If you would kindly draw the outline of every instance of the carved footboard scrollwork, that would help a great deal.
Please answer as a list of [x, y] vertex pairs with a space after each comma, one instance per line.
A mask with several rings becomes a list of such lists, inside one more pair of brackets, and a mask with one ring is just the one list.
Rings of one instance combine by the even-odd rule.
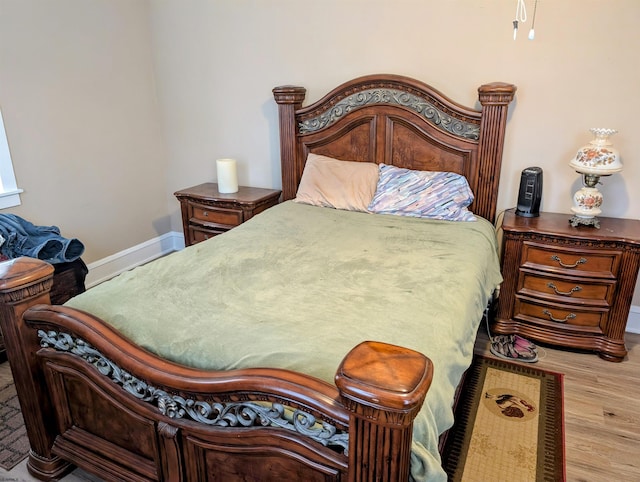
[[41, 261], [23, 258], [0, 266], [0, 319], [32, 449], [26, 466], [33, 475], [42, 480], [55, 480], [77, 465], [105, 479], [181, 481], [222, 480], [274, 481], [278, 480], [343, 481], [407, 481], [413, 420], [423, 402], [433, 374], [430, 361], [419, 353], [382, 343], [364, 342], [348, 353], [336, 374], [337, 387], [299, 373], [269, 368], [214, 372], [196, 370], [164, 361], [130, 343], [98, 318], [70, 308], [47, 305], [52, 268]]
[[247, 427], [256, 426], [280, 428], [296, 432], [328, 447], [334, 447], [346, 455], [348, 447], [348, 433], [325, 421], [317, 421], [315, 416], [302, 410], [289, 407], [277, 402], [256, 402], [250, 401], [226, 402], [207, 402], [170, 394], [137, 378], [118, 366], [82, 339], [54, 331], [38, 330], [38, 335], [42, 347], [75, 354], [97, 369], [101, 374], [109, 378], [137, 399], [154, 405], [161, 414], [173, 419], [189, 419], [202, 424], [223, 427]]

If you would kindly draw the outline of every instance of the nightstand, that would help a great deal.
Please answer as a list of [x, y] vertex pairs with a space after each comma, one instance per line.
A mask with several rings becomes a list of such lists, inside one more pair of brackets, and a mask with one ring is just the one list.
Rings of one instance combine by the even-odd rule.
[[493, 334], [519, 334], [530, 339], [563, 347], [594, 351], [603, 359], [616, 362], [622, 361], [627, 352], [624, 342], [624, 335], [640, 264], [640, 221], [634, 220], [600, 217], [600, 229], [585, 226], [573, 227], [569, 224], [570, 214], [541, 213], [539, 217], [519, 217], [512, 208], [505, 212], [503, 220], [502, 269], [504, 280], [500, 289], [496, 317], [492, 328]]
[[183, 227], [186, 247], [227, 231], [241, 224], [257, 214], [278, 203], [281, 191], [275, 190], [240, 186], [237, 193], [219, 193], [217, 183], [205, 183], [173, 193], [181, 203]]

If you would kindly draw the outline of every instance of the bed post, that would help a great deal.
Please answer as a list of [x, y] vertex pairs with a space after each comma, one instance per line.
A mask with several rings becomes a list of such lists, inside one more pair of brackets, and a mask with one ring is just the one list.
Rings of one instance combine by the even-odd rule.
[[390, 482], [406, 482], [409, 478], [411, 445], [414, 419], [421, 407], [432, 380], [433, 368], [431, 361], [423, 355], [412, 350], [384, 343], [367, 341], [355, 347], [345, 358], [338, 369], [335, 380], [344, 405], [352, 413], [349, 427], [349, 482], [370, 482], [382, 480]]
[[280, 138], [281, 163], [282, 181], [282, 201], [290, 200], [295, 198], [304, 165], [304, 159], [300, 159], [301, 154], [298, 150], [296, 140], [296, 136], [297, 128], [295, 118], [295, 111], [300, 109], [306, 93], [306, 89], [302, 87], [292, 86], [281, 86], [273, 89], [273, 93], [275, 100], [278, 105]]
[[52, 266], [40, 260], [24, 257], [0, 263], [0, 323], [15, 384], [31, 448], [27, 467], [30, 473], [40, 479], [47, 480], [57, 479], [73, 468], [69, 463], [52, 454], [51, 450], [56, 433], [53, 412], [49, 403], [49, 396], [44, 391], [45, 384], [36, 355], [40, 347], [36, 331], [27, 327], [22, 317], [24, 313], [30, 306], [41, 303], [50, 304], [49, 291], [51, 287], [54, 270]]
[[474, 212], [494, 223], [497, 205], [497, 193], [499, 185], [508, 106], [513, 99], [516, 89], [514, 85], [500, 82], [496, 82], [479, 86], [478, 91], [483, 113], [481, 122], [478, 154], [480, 167], [479, 172], [479, 181], [474, 206], [482, 206], [486, 208]]

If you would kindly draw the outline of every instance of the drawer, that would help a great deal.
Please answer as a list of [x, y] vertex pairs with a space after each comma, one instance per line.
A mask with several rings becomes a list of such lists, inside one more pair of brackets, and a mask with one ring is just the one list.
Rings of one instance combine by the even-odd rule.
[[615, 279], [617, 274], [620, 260], [622, 255], [622, 251], [595, 249], [569, 249], [556, 246], [529, 242], [524, 242], [522, 253], [521, 267], [531, 268], [558, 273], [572, 274], [576, 276], [590, 276], [604, 278]]
[[201, 242], [223, 233], [227, 231], [227, 229], [204, 229], [193, 226], [189, 226], [190, 245]]
[[598, 279], [594, 280], [557, 275], [553, 276], [533, 270], [520, 269], [517, 293], [520, 294], [562, 303], [571, 303], [605, 307], [609, 307], [613, 299], [614, 290], [616, 285], [616, 281]]
[[557, 328], [564, 326], [570, 328], [599, 333], [601, 332], [600, 327], [605, 325], [609, 311], [606, 309], [602, 309], [551, 303], [543, 303], [536, 300], [517, 296], [516, 298], [514, 318], [526, 320], [530, 319], [541, 324]]
[[243, 221], [243, 211], [239, 209], [233, 209], [213, 208], [209, 206], [193, 203], [190, 206], [191, 215], [190, 218], [190, 222], [201, 222], [209, 224], [220, 224], [232, 227], [240, 225]]

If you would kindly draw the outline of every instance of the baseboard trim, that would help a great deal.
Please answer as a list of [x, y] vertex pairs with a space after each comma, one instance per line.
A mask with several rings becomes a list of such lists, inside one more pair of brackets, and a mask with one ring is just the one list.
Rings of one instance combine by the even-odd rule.
[[632, 306], [630, 312], [627, 325], [626, 331], [632, 333], [640, 334], [640, 306]]
[[171, 232], [132, 247], [97, 261], [88, 264], [88, 273], [85, 282], [86, 287], [90, 288], [124, 272], [163, 256], [170, 253], [185, 248], [184, 237], [181, 232]]
[[[123, 272], [129, 270], [175, 251], [182, 250], [185, 246], [183, 233], [173, 231], [110, 256], [87, 265], [89, 271], [85, 283], [88, 289]], [[640, 306], [632, 306], [630, 312], [627, 325], [627, 332], [640, 334]]]

